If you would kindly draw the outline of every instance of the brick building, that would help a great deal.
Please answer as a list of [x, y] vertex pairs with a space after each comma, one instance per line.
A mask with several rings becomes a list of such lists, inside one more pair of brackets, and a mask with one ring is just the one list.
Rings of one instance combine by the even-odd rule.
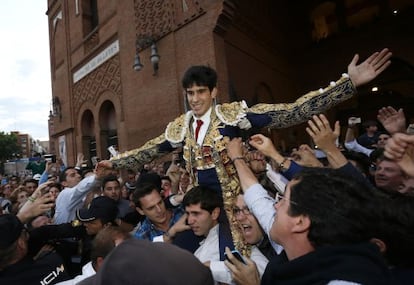
[[[192, 65], [202, 64], [214, 67], [219, 75], [219, 102], [245, 100], [250, 105], [260, 102], [272, 103], [293, 101], [304, 92], [326, 86], [329, 81], [338, 79], [355, 52], [361, 52], [362, 59], [373, 51], [386, 46], [392, 49], [396, 57], [391, 68], [370, 85], [360, 90], [360, 96], [330, 111], [328, 116], [343, 120], [350, 115], [359, 115], [366, 119], [374, 116], [378, 107], [394, 103], [399, 107], [413, 104], [414, 79], [413, 24], [413, 5], [410, 0], [367, 0], [305, 1], [298, 5], [297, 1], [247, 0], [68, 0], [64, 1], [48, 0], [48, 8], [53, 106], [49, 122], [50, 151], [62, 155], [69, 165], [74, 163], [77, 152], [82, 152], [89, 158], [93, 156], [108, 158], [107, 146], [115, 145], [122, 151], [137, 147], [161, 133], [168, 122], [184, 111], [183, 96], [180, 80], [186, 69]], [[289, 146], [308, 140], [301, 126], [270, 132], [280, 145]], [[159, 57], [158, 70], [154, 69], [150, 59], [155, 46]], [[380, 87], [376, 100], [371, 100], [373, 84]], [[132, 67], [137, 53], [141, 62]]]
[[36, 154], [39, 153], [41, 154], [47, 151], [43, 146], [39, 140], [35, 140], [31, 135], [23, 133], [21, 133], [18, 131], [12, 131], [11, 134], [14, 134], [17, 138], [17, 143], [20, 147], [21, 151], [21, 153], [19, 153], [17, 158], [30, 158]]

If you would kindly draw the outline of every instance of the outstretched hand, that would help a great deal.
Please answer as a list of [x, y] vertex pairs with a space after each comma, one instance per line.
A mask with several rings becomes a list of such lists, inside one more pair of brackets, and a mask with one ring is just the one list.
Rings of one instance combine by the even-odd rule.
[[32, 218], [51, 210], [54, 205], [54, 197], [49, 193], [47, 193], [35, 199], [31, 197], [33, 199], [28, 199], [28, 200], [22, 207], [17, 214], [17, 216], [23, 224], [27, 222]]
[[393, 134], [397, 133], [398, 132], [405, 132], [406, 125], [406, 121], [404, 112], [402, 108], [401, 107], [398, 111], [392, 107], [391, 106], [387, 106], [382, 108], [378, 110], [378, 113], [377, 118], [384, 127], [388, 133]]
[[340, 126], [338, 120], [335, 124], [334, 130], [331, 129], [329, 122], [326, 117], [322, 114], [318, 115], [320, 116], [314, 115], [308, 122], [308, 126], [305, 131], [310, 135], [315, 143], [320, 149], [326, 153], [329, 151], [337, 148], [335, 142], [339, 136], [340, 132]]
[[112, 163], [109, 161], [103, 160], [96, 164], [95, 169], [95, 171], [94, 171], [98, 179], [101, 179], [106, 176], [112, 173]]
[[251, 137], [249, 143], [255, 148], [265, 155], [266, 156], [271, 157], [273, 153], [277, 153], [277, 151], [271, 140], [267, 137], [261, 134], [257, 134], [252, 136]]
[[357, 63], [359, 60], [359, 56], [360, 55], [356, 54], [348, 66], [348, 73], [355, 87], [360, 86], [369, 82], [375, 78], [387, 68], [391, 63], [390, 59], [393, 54], [386, 48], [380, 52], [376, 52], [369, 57], [363, 62], [357, 65]]

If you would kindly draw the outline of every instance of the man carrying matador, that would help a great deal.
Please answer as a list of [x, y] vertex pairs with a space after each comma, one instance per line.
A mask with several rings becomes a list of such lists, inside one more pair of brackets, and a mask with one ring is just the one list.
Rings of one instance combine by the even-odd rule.
[[247, 254], [241, 237], [233, 218], [232, 208], [240, 191], [240, 184], [234, 167], [226, 152], [226, 145], [233, 137], [240, 137], [243, 130], [254, 128], [283, 128], [299, 124], [309, 119], [313, 115], [323, 112], [356, 94], [356, 88], [372, 80], [390, 65], [391, 53], [387, 48], [373, 54], [361, 64], [357, 64], [359, 58], [356, 54], [348, 67], [347, 74], [343, 74], [339, 80], [331, 83], [328, 87], [307, 93], [292, 103], [272, 104], [258, 104], [248, 108], [244, 101], [220, 104], [215, 104], [215, 99], [217, 95], [217, 75], [214, 69], [206, 66], [192, 66], [185, 72], [182, 82], [190, 110], [169, 123], [164, 133], [158, 137], [149, 141], [139, 148], [122, 153], [108, 161], [101, 161], [99, 166], [108, 168], [119, 169], [123, 168], [138, 169], [143, 165], [179, 147], [183, 147], [183, 157], [186, 162], [186, 168], [192, 177], [195, 185], [201, 185], [215, 190], [223, 197], [224, 209], [230, 225], [231, 233], [226, 242], [226, 233], [219, 233], [223, 240], [220, 245], [220, 252], [224, 252], [224, 247], [230, 245], [232, 239], [235, 247]]

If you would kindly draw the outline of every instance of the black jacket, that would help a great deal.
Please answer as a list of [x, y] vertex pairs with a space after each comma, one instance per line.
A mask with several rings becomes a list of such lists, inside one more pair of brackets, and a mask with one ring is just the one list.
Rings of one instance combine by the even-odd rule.
[[367, 243], [344, 246], [325, 246], [305, 255], [289, 261], [287, 260], [286, 255], [277, 256], [270, 261], [263, 275], [261, 284], [284, 285], [314, 285], [318, 284], [325, 285], [334, 280], [339, 280], [357, 283], [367, 285], [381, 285], [392, 284], [389, 270], [377, 247], [373, 244]]

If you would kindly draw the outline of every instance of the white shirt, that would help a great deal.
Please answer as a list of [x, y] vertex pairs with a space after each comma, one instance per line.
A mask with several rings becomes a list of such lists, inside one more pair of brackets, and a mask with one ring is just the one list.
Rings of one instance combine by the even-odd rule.
[[90, 261], [82, 267], [82, 274], [80, 275], [75, 276], [73, 279], [57, 283], [56, 285], [74, 285], [91, 276], [96, 274], [96, 273], [92, 265], [92, 262]]
[[[274, 199], [270, 197], [265, 189], [258, 183], [251, 185], [245, 192], [244, 199], [246, 204], [250, 210], [257, 219], [259, 223], [264, 230], [266, 234], [270, 237], [270, 230], [272, 226], [274, 219], [275, 214], [276, 216], [276, 211], [274, 207]], [[275, 251], [279, 254], [284, 248], [269, 238], [271, 244]]]
[[195, 135], [195, 131], [197, 126], [197, 124], [196, 120], [201, 120], [204, 122], [203, 123], [200, 128], [198, 135], [197, 143], [200, 145], [201, 145], [204, 139], [206, 134], [211, 120], [210, 116], [212, 111], [212, 107], [210, 107], [210, 109], [202, 116], [198, 118], [193, 115], [193, 121], [192, 126], [194, 135]]
[[357, 152], [362, 153], [367, 156], [369, 157], [372, 152], [374, 151], [373, 149], [369, 149], [359, 144], [355, 138], [354, 140], [347, 142], [344, 144], [347, 149], [350, 150]]
[[[230, 271], [224, 263], [224, 261], [220, 261], [219, 244], [218, 231], [219, 233], [219, 225], [215, 225], [209, 232], [206, 238], [200, 243], [200, 247], [196, 250], [194, 254], [202, 263], [210, 261], [210, 269], [212, 273], [215, 282], [220, 282], [228, 284], [234, 284]], [[269, 260], [256, 248], [258, 247], [252, 246], [251, 258], [256, 264], [261, 278]]]
[[83, 199], [92, 188], [95, 184], [96, 178], [95, 180], [96, 175], [92, 175], [85, 178], [78, 183], [75, 187], [63, 189], [59, 194], [56, 200], [56, 208], [54, 218], [54, 224], [68, 223], [72, 221], [76, 218], [76, 210], [82, 207]]

